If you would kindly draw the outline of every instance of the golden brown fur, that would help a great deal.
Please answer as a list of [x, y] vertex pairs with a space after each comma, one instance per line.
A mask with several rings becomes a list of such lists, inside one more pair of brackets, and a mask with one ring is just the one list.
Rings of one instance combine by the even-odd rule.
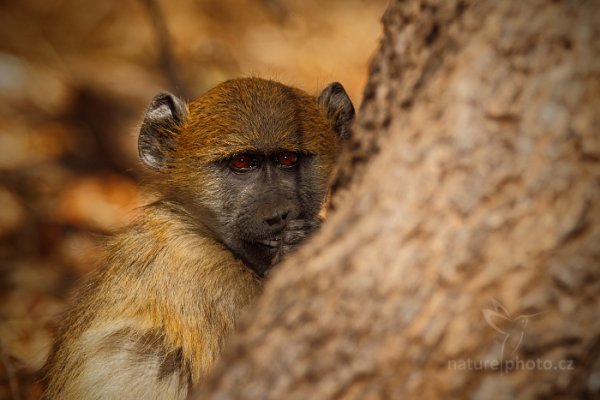
[[[126, 351], [128, 358], [123, 363], [160, 364], [170, 361], [173, 352], [179, 351], [186, 367], [176, 386], [183, 386], [181, 399], [186, 396], [188, 381], [196, 382], [209, 371], [219, 354], [224, 340], [234, 327], [239, 313], [260, 293], [261, 281], [226, 249], [215, 241], [196, 234], [194, 228], [182, 222], [179, 213], [184, 212], [171, 205], [159, 203], [148, 207], [143, 219], [116, 237], [107, 245], [105, 266], [95, 274], [83, 288], [73, 307], [67, 314], [55, 346], [57, 350], [49, 360], [51, 373], [46, 396], [50, 398], [71, 399], [95, 398], [88, 395], [97, 390], [95, 376], [102, 375], [101, 368], [105, 368], [108, 374], [116, 373], [121, 363], [109, 364], [110, 348], [127, 348], [118, 344], [118, 339], [126, 336], [134, 338], [141, 337], [153, 330], [161, 332], [154, 338], [164, 350], [157, 353], [151, 351], [157, 342], [132, 344]], [[151, 384], [156, 377], [149, 376], [138, 390], [131, 388], [131, 398], [155, 398], [160, 391]], [[125, 392], [114, 398], [129, 398]], [[118, 381], [114, 386], [122, 390]], [[116, 374], [109, 379], [118, 380]]]
[[[263, 273], [284, 254], [318, 226], [318, 211], [324, 200], [330, 175], [340, 146], [340, 139], [355, 111], [340, 84], [330, 84], [318, 99], [296, 89], [275, 82], [252, 78], [225, 82], [188, 104], [167, 93], [159, 94], [147, 111], [140, 133], [140, 157], [156, 174], [153, 184], [162, 199], [145, 208], [140, 218], [126, 230], [116, 235], [107, 243], [101, 267], [80, 290], [77, 299], [66, 314], [46, 366], [46, 399], [184, 399], [190, 388], [211, 370], [240, 315], [261, 291]], [[245, 179], [227, 167], [230, 158], [243, 152], [256, 153], [268, 165], [282, 152], [296, 152], [303, 161], [293, 168], [271, 167], [252, 189], [252, 179]], [[268, 216], [283, 203], [290, 205], [281, 214], [285, 224], [272, 231], [251, 230], [256, 214], [259, 223], [273, 220]], [[262, 241], [274, 242], [268, 232], [284, 237], [280, 250], [254, 245]], [[294, 212], [295, 222], [284, 220]], [[261, 197], [266, 204], [257, 204]]]

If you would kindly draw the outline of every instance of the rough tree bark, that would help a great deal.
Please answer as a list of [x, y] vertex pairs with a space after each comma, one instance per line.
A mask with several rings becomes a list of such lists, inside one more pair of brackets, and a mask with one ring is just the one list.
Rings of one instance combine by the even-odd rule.
[[411, 1], [393, 1], [384, 17], [384, 36], [374, 61], [362, 108], [337, 181], [331, 215], [315, 238], [276, 271], [252, 314], [246, 319], [213, 377], [196, 394], [196, 399], [301, 399], [464, 398], [483, 399], [596, 397], [600, 392], [600, 7], [598, 1]]

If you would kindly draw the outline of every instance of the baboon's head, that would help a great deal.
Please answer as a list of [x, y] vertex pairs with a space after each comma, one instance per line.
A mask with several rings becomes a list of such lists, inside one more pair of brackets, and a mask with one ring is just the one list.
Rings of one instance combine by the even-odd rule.
[[187, 104], [170, 93], [161, 93], [155, 97], [147, 111], [141, 127], [138, 146], [141, 160], [159, 174], [160, 189], [166, 198], [183, 206], [194, 220], [251, 266], [261, 266], [270, 264], [273, 254], [272, 248], [264, 244], [278, 235], [291, 220], [316, 218], [325, 198], [331, 173], [339, 151], [341, 142], [348, 134], [348, 126], [354, 115], [354, 108], [343, 87], [338, 83], [329, 84], [317, 98], [302, 91], [273, 81], [254, 78], [228, 80]]

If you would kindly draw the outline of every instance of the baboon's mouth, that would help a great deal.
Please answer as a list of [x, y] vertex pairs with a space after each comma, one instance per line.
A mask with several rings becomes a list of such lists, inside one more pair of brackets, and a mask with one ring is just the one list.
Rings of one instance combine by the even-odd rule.
[[256, 243], [266, 246], [271, 247], [276, 247], [280, 246], [281, 242], [281, 239], [277, 237], [275, 238], [260, 240], [256, 241]]

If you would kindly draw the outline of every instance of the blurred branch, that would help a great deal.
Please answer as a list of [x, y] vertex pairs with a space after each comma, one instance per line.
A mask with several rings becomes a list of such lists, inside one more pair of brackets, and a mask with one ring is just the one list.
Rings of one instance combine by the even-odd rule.
[[159, 48], [159, 64], [170, 84], [180, 96], [189, 99], [187, 87], [183, 84], [175, 58], [171, 50], [170, 36], [168, 30], [165, 18], [158, 0], [142, 0], [150, 16], [152, 25], [154, 29]]
[[6, 378], [8, 382], [12, 400], [20, 400], [19, 388], [18, 384], [13, 367], [8, 355], [4, 350], [4, 346], [2, 341], [0, 338], [0, 357], [6, 373]]
[[271, 15], [276, 19], [277, 23], [281, 24], [285, 23], [289, 19], [290, 13], [289, 7], [285, 3], [280, 0], [260, 0], [263, 6], [269, 13]]

